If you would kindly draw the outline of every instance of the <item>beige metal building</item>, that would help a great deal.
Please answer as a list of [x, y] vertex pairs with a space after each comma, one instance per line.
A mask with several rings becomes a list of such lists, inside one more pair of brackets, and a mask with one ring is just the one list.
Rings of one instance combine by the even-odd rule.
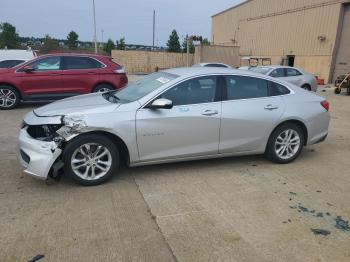
[[263, 56], [272, 58], [274, 64], [292, 65], [302, 68], [323, 78], [327, 81], [332, 81], [338, 74], [350, 72], [350, 0], [248, 0], [238, 5], [212, 16], [212, 33], [211, 40], [215, 45], [240, 46], [240, 56]]

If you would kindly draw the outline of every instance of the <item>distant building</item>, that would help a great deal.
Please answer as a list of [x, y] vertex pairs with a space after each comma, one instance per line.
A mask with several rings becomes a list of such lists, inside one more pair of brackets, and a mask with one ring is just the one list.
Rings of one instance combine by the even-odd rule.
[[214, 45], [231, 45], [240, 46], [240, 56], [260, 56], [271, 57], [273, 64], [282, 64], [300, 67], [323, 78], [327, 81], [333, 81], [337, 75], [350, 72], [350, 0], [248, 0], [240, 4], [212, 16], [212, 33], [211, 40]]

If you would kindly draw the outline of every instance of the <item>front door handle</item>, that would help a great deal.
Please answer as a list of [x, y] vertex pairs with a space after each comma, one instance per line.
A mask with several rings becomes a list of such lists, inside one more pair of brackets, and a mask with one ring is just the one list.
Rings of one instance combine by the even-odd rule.
[[201, 113], [203, 114], [201, 115], [210, 116], [218, 114], [218, 111], [217, 110], [213, 110], [207, 109], [209, 110], [205, 110]]
[[275, 110], [279, 108], [278, 106], [274, 106], [270, 104], [268, 106], [267, 104], [264, 108], [264, 109], [272, 111], [273, 110]]

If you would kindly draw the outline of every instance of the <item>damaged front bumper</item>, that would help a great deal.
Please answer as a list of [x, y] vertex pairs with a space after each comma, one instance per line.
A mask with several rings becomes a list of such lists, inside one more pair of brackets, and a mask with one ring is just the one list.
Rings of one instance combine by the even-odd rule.
[[62, 151], [58, 146], [56, 142], [52, 141], [50, 142], [42, 141], [32, 138], [28, 133], [26, 127], [20, 130], [19, 138], [18, 151], [18, 158], [21, 165], [25, 168], [24, 172], [29, 175], [39, 179], [46, 180], [53, 165], [60, 155], [61, 155]]

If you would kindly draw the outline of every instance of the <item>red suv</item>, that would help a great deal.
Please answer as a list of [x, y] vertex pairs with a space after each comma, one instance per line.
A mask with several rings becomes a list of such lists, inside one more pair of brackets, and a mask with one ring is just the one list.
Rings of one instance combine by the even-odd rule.
[[123, 67], [113, 62], [111, 57], [99, 55], [81, 54], [56, 54], [54, 55], [44, 55], [30, 61], [8, 69], [0, 69], [0, 109], [11, 109], [16, 107], [20, 101], [54, 100], [72, 96], [94, 92], [103, 92], [124, 87], [129, 82]]

